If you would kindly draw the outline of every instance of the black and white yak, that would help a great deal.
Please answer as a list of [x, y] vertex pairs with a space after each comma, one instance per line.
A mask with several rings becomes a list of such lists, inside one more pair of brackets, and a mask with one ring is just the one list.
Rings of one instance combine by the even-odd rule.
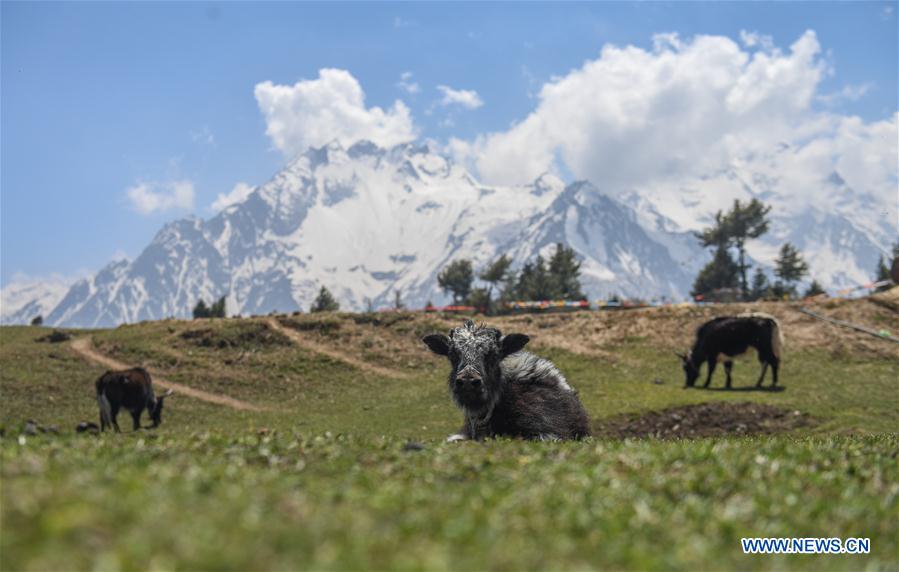
[[134, 431], [140, 429], [140, 420], [142, 413], [146, 408], [154, 428], [161, 424], [161, 417], [165, 398], [173, 394], [171, 389], [157, 398], [154, 393], [150, 376], [146, 370], [140, 367], [125, 370], [108, 371], [98, 378], [95, 384], [96, 388], [96, 396], [100, 412], [101, 431], [105, 431], [106, 427], [112, 427], [117, 432], [121, 431], [117, 422], [117, 416], [121, 408], [127, 409], [131, 413]]
[[448, 383], [452, 399], [465, 415], [464, 425], [459, 432], [449, 437], [446, 441], [475, 440], [503, 436], [537, 440], [571, 440], [589, 436], [589, 419], [576, 393], [552, 362], [520, 350], [529, 342], [529, 336], [517, 333], [502, 336], [500, 330], [484, 325], [476, 325], [468, 319], [463, 326], [450, 330], [449, 335], [433, 334], [424, 337], [423, 342], [436, 354], [447, 357], [451, 365]]
[[718, 361], [723, 362], [726, 374], [726, 387], [731, 388], [732, 379], [731, 374], [734, 357], [745, 354], [751, 346], [756, 349], [762, 368], [756, 387], [761, 387], [769, 364], [772, 370], [772, 387], [776, 386], [784, 341], [781, 328], [775, 317], [762, 313], [744, 313], [736, 316], [714, 318], [698, 328], [694, 345], [688, 354], [676, 354], [681, 358], [686, 378], [684, 387], [693, 387], [700, 374], [700, 368], [704, 362], [708, 368], [706, 381], [703, 387], [708, 387]]

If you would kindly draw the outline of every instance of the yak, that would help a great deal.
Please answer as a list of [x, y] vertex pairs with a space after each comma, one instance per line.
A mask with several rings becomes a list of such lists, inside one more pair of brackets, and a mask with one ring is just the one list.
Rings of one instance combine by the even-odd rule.
[[173, 394], [173, 390], [169, 389], [166, 393], [157, 398], [154, 393], [150, 374], [143, 368], [137, 367], [129, 369], [114, 371], [108, 371], [99, 377], [95, 383], [97, 400], [100, 412], [100, 419], [101, 431], [105, 431], [107, 427], [112, 427], [116, 432], [120, 432], [117, 416], [121, 408], [127, 409], [133, 418], [133, 430], [140, 430], [140, 419], [145, 408], [149, 414], [153, 428], [158, 427], [161, 421], [164, 400]]
[[426, 336], [422, 340], [434, 354], [447, 357], [451, 366], [447, 384], [453, 401], [463, 411], [465, 419], [462, 429], [449, 437], [446, 441], [475, 440], [504, 436], [536, 440], [571, 440], [589, 436], [589, 419], [576, 393], [553, 363], [522, 350], [529, 340], [527, 335], [516, 333], [503, 336], [500, 330], [467, 320], [462, 327], [451, 329], [448, 335], [434, 333]]
[[703, 363], [707, 364], [707, 377], [703, 387], [708, 388], [718, 361], [723, 361], [726, 374], [726, 388], [730, 389], [732, 382], [731, 374], [734, 357], [744, 354], [750, 346], [756, 349], [762, 368], [756, 387], [761, 387], [769, 364], [772, 371], [772, 387], [776, 386], [783, 345], [783, 337], [781, 327], [775, 317], [765, 313], [745, 313], [734, 316], [717, 317], [698, 327], [694, 344], [689, 353], [675, 353], [681, 360], [685, 375], [685, 388], [694, 386]]

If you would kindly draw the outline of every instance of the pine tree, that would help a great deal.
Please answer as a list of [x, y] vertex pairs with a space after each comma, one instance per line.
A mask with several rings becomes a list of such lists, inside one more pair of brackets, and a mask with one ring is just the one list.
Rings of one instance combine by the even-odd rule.
[[775, 284], [775, 289], [778, 294], [790, 297], [794, 296], [796, 291], [795, 287], [795, 283], [801, 280], [808, 272], [808, 266], [797, 249], [791, 243], [785, 243], [782, 247], [779, 255], [775, 263], [775, 273], [779, 280]]
[[732, 209], [724, 218], [724, 231], [738, 251], [738, 265], [741, 281], [741, 289], [745, 298], [749, 295], [749, 291], [746, 273], [749, 266], [745, 261], [745, 240], [758, 238], [768, 230], [770, 224], [766, 217], [772, 208], [765, 205], [757, 199], [753, 198], [748, 204], [743, 205], [739, 200], [735, 200]]
[[319, 293], [310, 309], [310, 312], [330, 312], [339, 310], [339, 304], [330, 292], [325, 286], [322, 286]]
[[823, 288], [817, 280], [813, 280], [805, 292], [803, 296], [805, 298], [826, 294], [825, 290]]
[[535, 271], [535, 264], [530, 262], [525, 262], [519, 272], [511, 291], [513, 298], [523, 301], [532, 299], [532, 295]]
[[479, 278], [483, 281], [489, 284], [491, 289], [495, 287], [499, 290], [499, 285], [507, 281], [512, 277], [510, 271], [512, 261], [505, 253], [491, 263], [480, 273]]
[[441, 271], [438, 275], [438, 284], [445, 293], [453, 296], [454, 304], [461, 304], [470, 294], [474, 275], [471, 260], [462, 259], [452, 262]]
[[468, 305], [474, 307], [480, 312], [486, 314], [490, 311], [491, 301], [491, 297], [487, 288], [482, 288], [473, 288], [466, 301]]
[[[738, 284], [731, 286], [717, 286], [717, 288], [739, 286], [744, 298], [749, 298], [751, 294], [746, 274], [750, 266], [745, 260], [745, 244], [747, 240], [757, 238], [764, 234], [769, 228], [768, 214], [772, 208], [753, 198], [749, 203], [745, 204], [735, 199], [732, 209], [725, 214], [721, 211], [716, 212], [714, 225], [697, 234], [703, 247], [715, 247], [715, 257], [711, 264], [719, 263], [724, 266], [716, 270], [707, 266], [700, 272], [707, 274], [701, 279], [697, 276], [697, 282], [709, 283], [709, 277], [716, 276], [721, 279], [728, 277], [732, 264], [737, 267]], [[736, 264], [727, 252], [733, 245], [738, 250], [738, 259]], [[711, 284], [717, 281], [711, 279]]]
[[725, 248], [729, 247], [731, 243], [731, 239], [728, 233], [725, 215], [719, 210], [715, 216], [715, 223], [711, 226], [696, 234], [697, 238], [699, 238], [702, 246], [705, 247]]
[[576, 300], [582, 300], [586, 298], [581, 289], [579, 277], [581, 264], [577, 259], [573, 248], [567, 248], [561, 243], [557, 243], [555, 252], [549, 260], [549, 272], [555, 284], [556, 291], [553, 299]]
[[[882, 254], [879, 258], [876, 270], [875, 282], [887, 281], [891, 281], [891, 274], [889, 266], [887, 264], [883, 255]], [[876, 288], [874, 292], [880, 292], [889, 290], [892, 286], [891, 282]]]
[[204, 300], [200, 299], [194, 308], [192, 313], [194, 319], [205, 318], [210, 317], [210, 311], [206, 304]]
[[757, 268], [753, 276], [752, 284], [750, 292], [750, 300], [758, 300], [764, 298], [768, 293], [770, 286], [767, 276], [761, 268]]
[[511, 265], [512, 261], [505, 253], [491, 263], [480, 273], [479, 278], [488, 284], [487, 293], [487, 298], [486, 313], [490, 315], [496, 313], [496, 309], [493, 297], [493, 291], [495, 287], [498, 292], [498, 298], [502, 299], [509, 295], [510, 285], [514, 280], [514, 275], [511, 271]]
[[516, 296], [519, 300], [532, 301], [552, 300], [558, 297], [558, 285], [549, 272], [542, 256], [538, 255], [533, 263], [527, 263], [523, 266], [518, 278], [514, 291]]
[[717, 247], [714, 258], [700, 272], [695, 281], [691, 292], [691, 296], [705, 296], [716, 290], [724, 288], [735, 288], [739, 286], [739, 268], [730, 255], [725, 245]]
[[215, 317], [222, 318], [226, 317], [226, 301], [225, 296], [223, 296], [213, 304], [209, 310], [209, 317]]
[[406, 309], [402, 301], [401, 291], [397, 289], [393, 292], [395, 293], [394, 300], [394, 310], [401, 310]]

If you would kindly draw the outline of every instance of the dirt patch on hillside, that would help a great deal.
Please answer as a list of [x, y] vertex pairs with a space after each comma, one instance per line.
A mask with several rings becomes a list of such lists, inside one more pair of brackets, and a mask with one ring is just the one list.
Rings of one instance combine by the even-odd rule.
[[795, 410], [788, 410], [769, 405], [747, 402], [732, 403], [720, 402], [710, 402], [671, 408], [640, 414], [623, 415], [602, 420], [595, 424], [594, 435], [601, 438], [652, 438], [669, 439], [732, 436], [764, 435], [786, 432], [815, 425], [815, 419], [809, 415]]
[[35, 340], [36, 342], [45, 343], [59, 343], [71, 340], [72, 337], [69, 333], [54, 329], [51, 333], [44, 336], [40, 337]]
[[282, 334], [271, 329], [267, 324], [255, 322], [244, 325], [238, 330], [233, 329], [219, 330], [209, 328], [191, 329], [180, 334], [181, 339], [195, 346], [220, 349], [233, 348], [247, 349], [272, 346], [291, 346], [290, 340]]
[[[296, 323], [302, 324], [310, 322], [299, 322], [295, 320], [283, 320], [279, 322], [276, 318], [269, 318], [266, 323], [273, 329], [288, 337], [292, 342], [309, 351], [321, 354], [377, 375], [392, 378], [408, 378], [408, 373], [364, 360], [365, 354], [358, 352], [354, 353], [342, 352], [335, 348], [347, 347], [346, 343], [340, 343], [338, 338], [325, 338], [318, 334], [309, 334], [309, 332], [320, 332], [320, 330], [295, 328]], [[344, 332], [341, 336], [346, 336], [348, 332]]]

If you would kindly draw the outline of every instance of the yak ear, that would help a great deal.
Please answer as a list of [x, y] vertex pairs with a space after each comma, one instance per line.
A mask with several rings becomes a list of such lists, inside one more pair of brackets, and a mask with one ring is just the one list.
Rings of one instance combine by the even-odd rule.
[[430, 349], [434, 353], [438, 355], [447, 356], [449, 352], [450, 344], [450, 340], [445, 334], [430, 334], [421, 339]]
[[515, 353], [523, 349], [528, 342], [530, 338], [526, 335], [518, 333], [514, 333], [504, 336], [501, 340], [502, 354], [504, 357]]

